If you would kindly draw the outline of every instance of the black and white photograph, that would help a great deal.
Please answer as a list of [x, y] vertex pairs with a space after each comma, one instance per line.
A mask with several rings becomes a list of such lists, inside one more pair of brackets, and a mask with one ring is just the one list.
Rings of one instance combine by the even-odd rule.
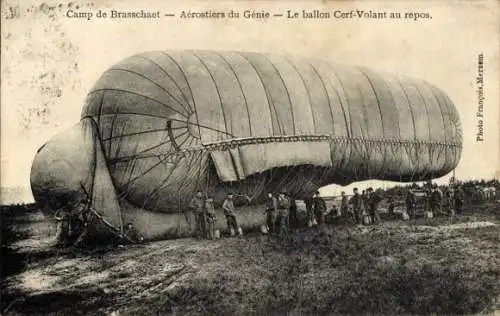
[[1, 264], [0, 315], [500, 315], [500, 61], [499, 57], [500, 3], [496, 1], [158, 1], [1, 1], [1, 161], [0, 172]]

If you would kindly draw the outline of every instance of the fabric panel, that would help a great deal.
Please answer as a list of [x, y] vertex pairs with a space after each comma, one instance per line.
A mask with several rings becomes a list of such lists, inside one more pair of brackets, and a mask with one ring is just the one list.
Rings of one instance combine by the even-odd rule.
[[293, 135], [295, 132], [293, 114], [291, 110], [291, 103], [288, 91], [278, 71], [265, 55], [253, 53], [240, 53], [241, 56], [247, 59], [250, 64], [254, 67], [257, 72], [262, 83], [269, 101], [269, 105], [271, 109], [271, 113], [275, 113], [277, 123], [279, 127], [278, 133], [276, 133], [276, 129], [273, 130], [274, 135]]
[[227, 151], [212, 151], [210, 154], [215, 166], [219, 179], [224, 182], [236, 181], [240, 179], [239, 178], [232, 162], [231, 152]]
[[335, 119], [331, 110], [327, 90], [324, 83], [318, 73], [312, 65], [305, 61], [297, 61], [295, 66], [300, 74], [306, 88], [307, 94], [310, 104], [310, 108], [312, 116], [314, 129], [311, 133], [312, 134], [336, 135], [335, 126], [336, 128], [334, 121], [342, 119], [338, 117]]
[[293, 63], [282, 57], [271, 55], [267, 58], [274, 66], [278, 74], [286, 88], [286, 92], [289, 98], [295, 135], [305, 135], [314, 134], [315, 129], [314, 125], [314, 121], [311, 108], [309, 93], [306, 89], [304, 79], [302, 78], [300, 73]]
[[99, 137], [97, 133], [96, 124], [94, 130], [95, 156], [93, 175], [92, 188], [91, 195], [92, 207], [95, 210], [103, 217], [105, 223], [120, 231], [123, 231], [123, 226], [120, 207], [118, 203], [117, 197], [114, 185], [109, 173]]
[[219, 95], [223, 113], [223, 118], [227, 132], [235, 137], [245, 137], [250, 136], [249, 117], [246, 102], [239, 83], [238, 79], [229, 64], [225, 62], [220, 56], [209, 52], [199, 52], [194, 54], [199, 58], [210, 73], [215, 83], [218, 95]]
[[276, 167], [285, 166], [292, 166], [306, 164], [321, 166], [332, 166], [330, 155], [330, 147], [328, 142], [282, 142], [284, 143], [262, 144], [255, 144], [240, 146], [240, 152], [242, 164], [246, 176]]
[[269, 99], [265, 88], [257, 70], [246, 58], [235, 53], [229, 52], [220, 52], [219, 55], [230, 65], [236, 76], [246, 103], [249, 126], [249, 136], [270, 136], [280, 130], [275, 113], [271, 111], [271, 107], [269, 104]]
[[217, 87], [211, 75], [207, 69], [203, 64], [201, 59], [188, 52], [181, 53], [176, 52], [169, 54], [181, 68], [186, 77], [193, 95], [196, 115], [202, 142], [207, 143], [220, 140], [225, 139], [230, 135], [227, 131], [223, 113], [221, 99], [217, 92]]

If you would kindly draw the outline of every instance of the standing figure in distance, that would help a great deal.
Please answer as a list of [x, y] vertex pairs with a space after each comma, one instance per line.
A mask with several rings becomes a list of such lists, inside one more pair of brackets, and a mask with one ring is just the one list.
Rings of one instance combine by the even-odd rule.
[[454, 202], [455, 214], [457, 214], [457, 215], [462, 213], [462, 209], [464, 202], [464, 192], [461, 186], [458, 184], [454, 191], [454, 197], [453, 195]]
[[204, 238], [205, 235], [206, 237], [206, 231], [204, 205], [205, 203], [202, 191], [198, 190], [200, 191], [197, 191], [196, 195], [191, 201], [189, 207], [194, 212], [196, 224], [196, 237], [200, 239], [200, 238]]
[[297, 205], [295, 199], [289, 195], [287, 195], [287, 199], [288, 198], [290, 203], [289, 214], [289, 220], [290, 228], [294, 229], [297, 228], [298, 224], [297, 211]]
[[324, 199], [320, 196], [320, 192], [318, 191], [317, 190], [313, 199], [313, 205], [314, 213], [316, 217], [318, 222], [318, 226], [321, 227], [324, 223], [324, 215], [327, 209], [326, 203]]
[[209, 196], [206, 200], [205, 203], [205, 207], [207, 219], [207, 229], [208, 231], [207, 238], [211, 240], [215, 239], [215, 228], [216, 216], [213, 198]]
[[306, 205], [307, 223], [308, 227], [311, 227], [314, 220], [313, 207], [313, 197], [310, 197], [310, 196], [304, 199], [304, 201], [305, 207]]
[[340, 208], [341, 216], [346, 220], [347, 220], [349, 216], [348, 205], [348, 198], [345, 193], [345, 191], [342, 191], [341, 194], [341, 199]]
[[410, 189], [409, 189], [406, 195], [405, 200], [406, 206], [406, 210], [409, 216], [409, 217], [414, 219], [416, 215], [415, 212], [415, 196], [412, 190]]
[[266, 217], [266, 223], [269, 233], [271, 234], [275, 233], [275, 229], [276, 217], [278, 207], [277, 200], [273, 195], [272, 193], [268, 193], [268, 198], [266, 202], [266, 211], [265, 209]]
[[70, 235], [71, 235], [70, 218], [71, 212], [68, 204], [64, 204], [61, 208], [57, 210], [54, 216], [57, 222], [56, 239], [58, 246], [64, 246], [68, 244]]
[[434, 184], [431, 192], [430, 201], [430, 211], [432, 212], [434, 217], [438, 215], [441, 211], [442, 197], [442, 195], [436, 184]]
[[361, 224], [362, 220], [362, 213], [363, 203], [361, 195], [359, 193], [358, 188], [354, 188], [353, 191], [353, 195], [349, 201], [349, 204], [351, 204], [353, 208], [355, 219], [357, 224]]
[[388, 199], [388, 213], [392, 215], [393, 213], [394, 215], [395, 204], [394, 199], [391, 195]]
[[224, 213], [226, 217], [227, 225], [231, 236], [235, 236], [233, 235], [240, 231], [237, 221], [232, 193], [229, 193], [224, 201], [222, 206]]
[[447, 187], [443, 195], [443, 199], [446, 206], [445, 205], [445, 210], [448, 216], [449, 216], [450, 224], [453, 222], [456, 212], [455, 213], [454, 196], [454, 190], [451, 184]]
[[285, 193], [286, 192], [281, 192], [278, 198], [278, 215], [277, 222], [279, 222], [279, 236], [282, 237], [288, 234], [288, 225], [289, 225], [288, 221], [289, 217], [288, 214], [290, 206], [290, 203]]
[[367, 202], [369, 213], [370, 216], [373, 224], [379, 224], [380, 220], [380, 218], [378, 212], [378, 206], [381, 199], [380, 197], [371, 187], [367, 189]]

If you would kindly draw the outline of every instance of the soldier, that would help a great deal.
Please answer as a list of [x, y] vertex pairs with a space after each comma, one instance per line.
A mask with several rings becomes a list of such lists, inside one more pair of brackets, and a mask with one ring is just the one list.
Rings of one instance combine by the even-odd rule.
[[451, 194], [449, 188], [444, 188], [443, 192], [442, 207], [445, 213], [450, 214], [451, 214]]
[[319, 227], [320, 226], [322, 226], [324, 222], [324, 215], [327, 209], [325, 200], [320, 196], [320, 192], [318, 190], [315, 194], [313, 201], [313, 205], [314, 213], [317, 219]]
[[282, 236], [288, 234], [288, 227], [289, 223], [288, 222], [289, 216], [288, 212], [290, 207], [290, 204], [288, 199], [286, 196], [285, 192], [281, 192], [278, 198], [278, 215], [277, 222], [279, 222], [279, 235]]
[[457, 185], [457, 187], [455, 189], [453, 198], [454, 202], [455, 214], [459, 215], [462, 211], [462, 209], [464, 201], [464, 194], [463, 190], [460, 185]]
[[357, 224], [361, 224], [362, 216], [362, 209], [363, 205], [362, 198], [358, 191], [358, 188], [354, 188], [353, 191], [354, 194], [349, 201], [349, 204], [351, 204], [353, 208], [355, 219]]
[[449, 197], [448, 195], [449, 203], [449, 211], [451, 215], [455, 215], [456, 214], [455, 211], [454, 199], [455, 193], [456, 191], [452, 188], [450, 188], [449, 191]]
[[433, 216], [437, 216], [441, 209], [442, 197], [441, 193], [438, 188], [436, 184], [434, 184], [430, 195], [430, 210], [433, 214]]
[[237, 221], [233, 199], [233, 197], [232, 193], [229, 193], [223, 203], [222, 207], [224, 211], [224, 213], [226, 217], [228, 229], [231, 235], [233, 235], [232, 231], [234, 230], [235, 233], [240, 231], [239, 228]]
[[432, 181], [430, 179], [424, 186], [424, 187], [426, 194], [426, 198], [425, 203], [426, 201], [425, 210], [427, 212], [429, 212], [431, 209], [431, 201], [433, 189]]
[[341, 202], [340, 206], [341, 216], [343, 216], [346, 220], [348, 216], [348, 198], [343, 190], [341, 193]]
[[215, 239], [215, 229], [216, 215], [215, 211], [213, 198], [209, 197], [208, 197], [205, 202], [205, 207], [207, 218], [208, 230], [208, 234], [207, 238], [212, 240]]
[[312, 223], [314, 219], [313, 208], [313, 199], [312, 197], [308, 197], [304, 199], [304, 203], [306, 207], [306, 211], [307, 215], [308, 226], [312, 226]]
[[405, 201], [406, 205], [406, 210], [410, 218], [415, 218], [415, 195], [414, 195], [412, 190], [410, 189], [409, 189], [406, 195]]
[[265, 209], [266, 217], [266, 224], [270, 233], [274, 233], [275, 231], [276, 215], [278, 207], [277, 204], [277, 200], [273, 195], [272, 193], [268, 193], [268, 198], [266, 202], [266, 211]]
[[379, 196], [371, 187], [367, 189], [367, 194], [366, 199], [369, 213], [372, 220], [372, 223], [377, 224], [380, 222], [380, 218], [378, 212], [378, 205], [381, 200], [380, 196]]
[[388, 199], [388, 213], [392, 215], [394, 214], [395, 204], [394, 199], [391, 195]]
[[200, 191], [197, 191], [196, 195], [191, 201], [189, 207], [194, 212], [196, 223], [196, 234], [197, 238], [204, 238], [206, 235], [205, 213], [204, 208], [204, 199], [202, 191], [198, 190]]
[[76, 207], [77, 211], [77, 215], [79, 220], [81, 224], [81, 232], [76, 240], [73, 245], [75, 247], [79, 247], [83, 241], [87, 241], [90, 226], [94, 220], [95, 216], [94, 212], [91, 208], [91, 202], [90, 198], [81, 201]]
[[71, 234], [70, 219], [70, 212], [69, 208], [67, 204], [64, 204], [61, 208], [57, 210], [54, 216], [58, 223], [57, 222], [56, 238], [58, 246], [63, 246], [67, 244], [69, 240]]
[[297, 228], [298, 223], [297, 212], [297, 205], [295, 199], [288, 195], [287, 197], [288, 197], [290, 203], [289, 214], [289, 223], [291, 228], [293, 229]]

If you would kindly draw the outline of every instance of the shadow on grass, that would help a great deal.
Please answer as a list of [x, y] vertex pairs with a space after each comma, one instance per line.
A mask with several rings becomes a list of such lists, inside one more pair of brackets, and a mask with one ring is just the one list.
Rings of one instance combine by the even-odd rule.
[[97, 309], [112, 305], [112, 301], [103, 291], [97, 287], [91, 287], [82, 289], [63, 290], [55, 292], [50, 292], [26, 296], [19, 292], [6, 293], [2, 300], [9, 303], [2, 306], [2, 315], [45, 315], [49, 314], [60, 315], [70, 315], [97, 314]]

